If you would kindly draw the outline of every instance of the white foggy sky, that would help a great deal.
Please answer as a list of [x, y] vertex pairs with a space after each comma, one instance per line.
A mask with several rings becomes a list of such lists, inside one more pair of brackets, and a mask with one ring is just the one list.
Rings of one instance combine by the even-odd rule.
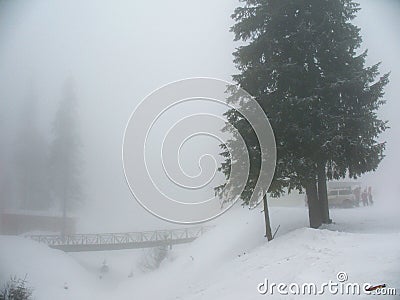
[[[205, 76], [230, 80], [235, 71], [231, 54], [234, 50], [233, 35], [228, 29], [233, 23], [230, 16], [238, 2], [233, 0], [219, 1], [212, 0], [196, 1], [178, 0], [160, 1], [62, 1], [58, 0], [4, 1], [0, 2], [0, 117], [3, 128], [7, 133], [5, 142], [10, 144], [15, 134], [14, 129], [20, 106], [32, 85], [39, 97], [41, 127], [48, 132], [61, 94], [61, 87], [66, 77], [72, 76], [77, 84], [81, 128], [84, 144], [86, 207], [83, 211], [93, 220], [87, 227], [122, 229], [126, 222], [137, 224], [153, 224], [159, 228], [162, 223], [143, 210], [131, 196], [123, 176], [121, 158], [122, 135], [127, 121], [134, 107], [148, 94], [162, 85], [175, 80], [195, 76]], [[390, 83], [386, 90], [387, 104], [380, 114], [390, 121], [391, 130], [383, 136], [388, 142], [387, 156], [376, 174], [365, 176], [368, 182], [379, 183], [378, 190], [384, 190], [384, 182], [396, 177], [400, 164], [396, 154], [400, 151], [398, 137], [400, 133], [400, 121], [397, 116], [400, 106], [398, 101], [400, 74], [398, 56], [400, 52], [399, 22], [400, 4], [395, 0], [359, 0], [363, 8], [355, 22], [361, 27], [364, 40], [363, 48], [369, 48], [368, 65], [383, 60], [382, 71], [392, 71]], [[110, 221], [95, 221], [111, 215]], [[392, 183], [389, 189], [397, 188]]]
[[382, 118], [389, 121], [390, 129], [382, 135], [382, 139], [387, 141], [386, 157], [382, 162], [377, 172], [368, 174], [364, 176], [364, 180], [369, 183], [376, 186], [380, 193], [386, 197], [390, 197], [392, 201], [397, 201], [400, 190], [400, 185], [395, 182], [400, 168], [400, 158], [397, 156], [400, 151], [400, 121], [398, 115], [400, 111], [400, 104], [398, 100], [400, 89], [400, 65], [399, 61], [400, 45], [400, 19], [398, 18], [400, 11], [400, 2], [396, 0], [386, 0], [382, 1], [366, 0], [360, 0], [362, 9], [359, 13], [355, 22], [361, 29], [361, 33], [363, 37], [363, 49], [368, 48], [368, 53], [367, 64], [370, 65], [377, 62], [382, 61], [381, 69], [382, 74], [391, 71], [390, 82], [385, 90], [386, 92], [384, 99], [388, 102], [380, 109], [379, 114]]

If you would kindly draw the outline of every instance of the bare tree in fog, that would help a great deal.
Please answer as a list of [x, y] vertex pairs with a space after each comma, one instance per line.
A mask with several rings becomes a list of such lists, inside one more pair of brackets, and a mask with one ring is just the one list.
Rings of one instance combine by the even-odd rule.
[[77, 98], [72, 80], [68, 80], [65, 84], [62, 98], [55, 116], [53, 127], [54, 138], [51, 145], [50, 162], [51, 185], [52, 195], [54, 199], [60, 206], [65, 217], [68, 211], [75, 209], [81, 203], [82, 195], [80, 172], [81, 168], [80, 153], [81, 143], [78, 132], [77, 119]]
[[167, 258], [168, 252], [168, 246], [164, 245], [162, 246], [154, 247], [149, 249], [145, 249], [144, 254], [142, 261], [139, 262], [139, 268], [144, 272], [152, 271], [158, 269], [163, 261]]
[[0, 213], [5, 207], [5, 169], [6, 171], [5, 162], [5, 153], [4, 155], [5, 149], [5, 143], [4, 129], [3, 124], [2, 117], [0, 114], [0, 165]]
[[51, 200], [48, 188], [48, 171], [47, 167], [48, 151], [48, 146], [47, 142], [42, 134], [39, 130], [37, 123], [37, 99], [33, 92], [29, 93], [25, 104], [22, 108], [21, 117], [19, 124], [20, 128], [14, 146], [14, 166], [10, 167], [14, 169], [15, 179], [15, 196], [14, 200], [17, 201], [14, 205], [24, 209], [43, 210], [49, 207]]
[[[12, 172], [14, 165], [15, 160], [10, 161], [9, 156], [10, 156], [9, 141], [6, 132], [6, 125], [4, 121], [4, 112], [0, 117], [0, 215], [3, 210], [12, 207], [16, 208], [19, 204], [16, 200], [15, 190], [16, 190], [15, 176], [15, 172]], [[13, 205], [10, 204], [13, 203]]]

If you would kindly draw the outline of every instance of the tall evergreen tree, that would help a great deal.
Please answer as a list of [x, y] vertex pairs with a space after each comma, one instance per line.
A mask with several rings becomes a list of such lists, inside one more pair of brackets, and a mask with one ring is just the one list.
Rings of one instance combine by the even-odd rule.
[[77, 208], [81, 203], [82, 198], [81, 175], [81, 166], [82, 162], [80, 158], [81, 141], [80, 141], [77, 123], [77, 99], [75, 93], [73, 82], [69, 79], [65, 84], [63, 98], [60, 103], [53, 125], [54, 138], [51, 147], [50, 163], [52, 184], [52, 190], [53, 196], [59, 204], [65, 219], [67, 212]]
[[[326, 191], [326, 178], [342, 178], [348, 175], [355, 177], [363, 173], [376, 169], [383, 156], [384, 144], [377, 142], [378, 135], [387, 128], [386, 122], [379, 120], [376, 113], [378, 108], [384, 103], [382, 99], [384, 86], [388, 83], [388, 74], [377, 79], [379, 63], [370, 67], [364, 66], [367, 52], [357, 53], [361, 43], [360, 29], [351, 23], [360, 7], [351, 0], [243, 0], [244, 6], [237, 8], [232, 16], [236, 23], [232, 28], [236, 39], [247, 43], [234, 51], [235, 63], [241, 73], [232, 77], [237, 83], [255, 97], [266, 113], [274, 130], [277, 144], [278, 163], [277, 172], [269, 191], [273, 194], [279, 193], [283, 188], [305, 190], [308, 198], [310, 226], [316, 228], [323, 222], [330, 222]], [[226, 114], [231, 121], [240, 120], [234, 111], [230, 111]], [[246, 141], [254, 141], [253, 133], [248, 130]], [[228, 170], [231, 164], [227, 160], [221, 169]], [[260, 148], [256, 146], [252, 151], [259, 154]], [[250, 179], [248, 189], [252, 188]], [[252, 163], [257, 166], [257, 159]]]

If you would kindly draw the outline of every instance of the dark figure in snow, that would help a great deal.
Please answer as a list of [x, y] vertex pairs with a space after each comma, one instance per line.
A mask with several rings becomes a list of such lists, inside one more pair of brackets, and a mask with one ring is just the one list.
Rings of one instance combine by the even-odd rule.
[[107, 264], [105, 258], [102, 265], [102, 267], [100, 269], [100, 273], [99, 278], [102, 279], [104, 274], [107, 273], [108, 273], [109, 269], [108, 265]]
[[363, 206], [368, 206], [368, 194], [367, 189], [366, 187], [361, 195], [362, 203], [363, 201]]
[[359, 206], [360, 205], [361, 195], [361, 187], [357, 186], [359, 187], [355, 188], [354, 192], [355, 198], [356, 206]]
[[372, 190], [371, 186], [369, 186], [368, 191], [368, 196], [369, 204], [373, 205], [373, 201]]
[[109, 270], [109, 268], [107, 264], [106, 260], [104, 260], [102, 266], [100, 270], [101, 273], [107, 273]]

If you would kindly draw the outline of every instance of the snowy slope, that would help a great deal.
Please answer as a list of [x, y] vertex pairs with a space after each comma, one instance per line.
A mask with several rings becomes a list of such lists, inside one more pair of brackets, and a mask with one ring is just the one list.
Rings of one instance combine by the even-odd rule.
[[[400, 229], [398, 219], [386, 212], [384, 217], [370, 208], [349, 210], [332, 210], [332, 216], [340, 222], [327, 227], [342, 230], [342, 223], [354, 231], [361, 226], [363, 231], [377, 231], [377, 222], [382, 224], [386, 233], [353, 233], [328, 230], [315, 230], [307, 228], [292, 230], [294, 226], [301, 225], [307, 221], [306, 215], [307, 211], [303, 208], [274, 208], [271, 212], [275, 224], [282, 224], [277, 239], [267, 244], [262, 238], [262, 218], [255, 215], [260, 212], [235, 211], [214, 230], [195, 242], [179, 254], [177, 259], [151, 275], [127, 282], [121, 285], [118, 291], [118, 299], [127, 299], [134, 294], [140, 299], [219, 299], [223, 300], [260, 299], [272, 296], [260, 295], [257, 291], [257, 285], [266, 278], [277, 283], [298, 283], [313, 282], [317, 284], [336, 279], [337, 272], [343, 271], [348, 274], [349, 282], [369, 283], [376, 284], [385, 283], [391, 287], [396, 287], [400, 292]], [[389, 220], [395, 220], [391, 224], [392, 231], [388, 231], [385, 225]], [[287, 296], [273, 295], [277, 299]]]
[[[4, 281], [10, 275], [18, 275], [22, 277], [27, 273], [30, 284], [35, 288], [35, 299], [152, 299], [163, 300], [176, 299], [195, 300], [204, 299], [239, 300], [271, 298], [278, 299], [302, 299], [301, 296], [260, 295], [257, 291], [257, 285], [267, 278], [270, 282], [297, 283], [314, 282], [318, 284], [336, 279], [336, 275], [340, 270], [347, 273], [349, 282], [380, 284], [384, 283], [400, 292], [400, 222], [397, 211], [375, 208], [339, 209], [330, 211], [335, 223], [319, 231], [307, 228], [307, 210], [303, 207], [272, 207], [271, 214], [273, 229], [281, 225], [275, 240], [267, 244], [263, 236], [263, 216], [259, 208], [252, 211], [237, 207], [214, 222], [218, 225], [202, 237], [191, 244], [173, 248], [158, 270], [141, 274], [136, 271], [132, 279], [126, 276], [129, 270], [141, 256], [141, 252], [114, 252], [77, 255], [66, 254], [18, 237], [0, 237], [0, 281]], [[106, 255], [113, 274], [98, 280], [98, 269], [92, 267]], [[373, 299], [367, 294], [356, 299]], [[68, 291], [64, 289], [64, 281], [69, 285]], [[324, 294], [323, 299], [329, 296]]]
[[12, 276], [16, 276], [23, 279], [25, 276], [29, 286], [34, 288], [34, 299], [96, 299], [100, 299], [99, 287], [94, 282], [91, 275], [73, 259], [61, 251], [51, 249], [46, 246], [37, 243], [22, 237], [4, 236], [0, 236], [0, 283], [3, 283]]

